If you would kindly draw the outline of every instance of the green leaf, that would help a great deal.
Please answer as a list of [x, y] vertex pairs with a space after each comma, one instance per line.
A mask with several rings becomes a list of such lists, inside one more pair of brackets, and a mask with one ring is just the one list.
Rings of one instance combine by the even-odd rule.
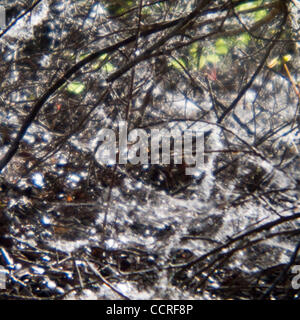
[[196, 58], [199, 50], [198, 49], [198, 45], [195, 41], [190, 47], [190, 50], [189, 51], [193, 58]]
[[76, 94], [77, 95], [83, 92], [85, 88], [85, 85], [83, 83], [79, 82], [74, 81], [76, 82], [71, 82], [67, 87], [67, 91], [73, 94]]
[[111, 63], [107, 62], [109, 63], [106, 63], [103, 67], [106, 72], [109, 73], [113, 71], [114, 71], [115, 68], [114, 67]]
[[105, 60], [107, 58], [108, 54], [104, 53], [105, 54], [100, 55], [98, 59], [101, 61]]
[[236, 10], [239, 11], [241, 11], [251, 9], [256, 7], [261, 4], [262, 1], [256, 0], [258, 1], [252, 1], [250, 0], [246, 2], [237, 6], [236, 5]]
[[[255, 8], [260, 6], [263, 2], [262, 0], [258, 0], [256, 1], [247, 1], [247, 2], [237, 6], [236, 7], [237, 12], [246, 10], [251, 9], [255, 9]], [[268, 13], [268, 11], [264, 9], [260, 9], [260, 10], [255, 11], [252, 13], [248, 14], [248, 16], [252, 18], [256, 21], [258, 21], [265, 17]]]
[[200, 59], [202, 51], [202, 46], [198, 45], [200, 44], [196, 42], [192, 44], [189, 49], [189, 66], [196, 70], [197, 70], [201, 69], [200, 64]]
[[185, 68], [186, 66], [186, 65], [185, 61], [181, 58], [177, 58], [176, 60], [174, 59], [171, 60], [170, 65], [177, 69], [178, 70], [182, 70], [184, 66]]
[[124, 14], [126, 12], [133, 6], [133, 1], [131, 0], [109, 0], [108, 3], [107, 7], [108, 13], [112, 16]]
[[83, 60], [84, 59], [88, 56], [89, 56], [89, 53], [85, 53], [87, 54], [81, 54], [79, 57], [79, 61]]
[[215, 64], [219, 62], [220, 60], [219, 56], [216, 54], [211, 54], [206, 57], [206, 62], [209, 62]]
[[255, 21], [258, 21], [265, 17], [268, 13], [267, 10], [262, 9], [264, 10], [259, 10], [254, 13]]
[[251, 39], [251, 37], [248, 33], [244, 32], [246, 33], [241, 34], [238, 39], [238, 41], [244, 45], [246, 45], [246, 47]]
[[227, 54], [229, 49], [228, 48], [228, 43], [223, 39], [221, 38], [217, 40], [215, 44], [215, 51], [217, 55], [225, 55]]
[[199, 68], [200, 69], [201, 69], [205, 66], [207, 62], [207, 58], [203, 55], [200, 57]]
[[115, 68], [113, 64], [109, 62], [105, 62], [105, 60], [108, 60], [108, 54], [102, 54], [98, 59], [99, 62], [94, 63], [93, 68], [94, 70], [99, 68], [101, 65], [105, 72], [109, 73], [115, 70]]

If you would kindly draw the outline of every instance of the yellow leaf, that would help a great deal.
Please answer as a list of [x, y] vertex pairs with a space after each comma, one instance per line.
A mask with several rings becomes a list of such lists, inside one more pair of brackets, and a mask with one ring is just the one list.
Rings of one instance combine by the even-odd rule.
[[279, 64], [279, 59], [280, 58], [276, 57], [272, 59], [267, 65], [269, 68], [272, 68]]

